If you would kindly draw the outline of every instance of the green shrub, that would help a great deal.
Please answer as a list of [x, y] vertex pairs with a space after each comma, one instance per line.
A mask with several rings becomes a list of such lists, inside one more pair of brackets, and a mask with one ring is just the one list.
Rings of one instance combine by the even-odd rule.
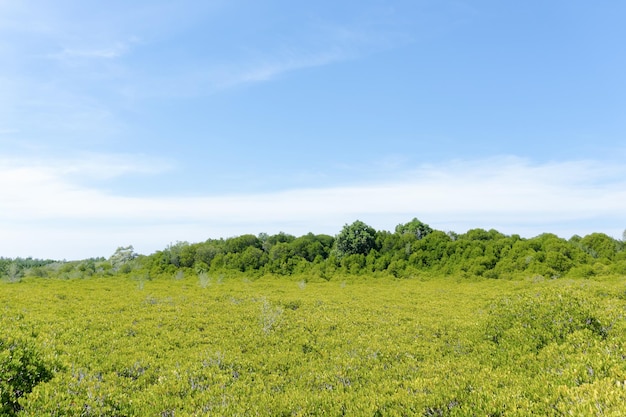
[[492, 306], [489, 319], [486, 326], [486, 336], [490, 341], [507, 349], [521, 349], [535, 353], [550, 343], [562, 343], [568, 335], [578, 330], [588, 329], [597, 336], [606, 337], [606, 330], [594, 314], [594, 307], [591, 302], [568, 292], [554, 290], [532, 295], [522, 295], [515, 298], [504, 298]]
[[52, 367], [46, 363], [31, 341], [4, 339], [0, 338], [0, 415], [14, 416], [21, 408], [19, 402], [20, 398], [31, 392], [35, 386], [41, 382], [49, 381], [53, 377]]

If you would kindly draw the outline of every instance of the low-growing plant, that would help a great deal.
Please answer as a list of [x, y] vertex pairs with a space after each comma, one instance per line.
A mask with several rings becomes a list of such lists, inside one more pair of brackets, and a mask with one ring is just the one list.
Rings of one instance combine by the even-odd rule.
[[562, 343], [568, 335], [578, 330], [587, 329], [597, 336], [606, 337], [606, 329], [596, 316], [593, 303], [569, 291], [551, 290], [536, 293], [503, 298], [492, 306], [489, 313], [490, 317], [486, 325], [486, 335], [490, 341], [497, 345], [525, 347], [536, 352], [550, 343]]
[[37, 384], [48, 381], [53, 377], [53, 366], [45, 361], [33, 342], [28, 340], [15, 339], [11, 337], [0, 337], [0, 415], [13, 416], [21, 409], [20, 399], [32, 391]]
[[[52, 352], [63, 368], [51, 368], [55, 378], [39, 382], [17, 399], [18, 417], [61, 416], [100, 416], [301, 415], [392, 415], [492, 416], [563, 415], [624, 415], [626, 399], [624, 358], [626, 326], [623, 319], [626, 303], [623, 280], [595, 277], [576, 280], [529, 279], [516, 281], [481, 279], [470, 282], [459, 275], [445, 276], [429, 274], [426, 279], [397, 279], [382, 275], [338, 275], [335, 280], [315, 282], [308, 273], [285, 279], [275, 275], [250, 278], [245, 272], [224, 272], [224, 280], [218, 283], [219, 272], [209, 271], [214, 283], [203, 289], [194, 270], [189, 268], [182, 279], [174, 280], [170, 271], [156, 275], [139, 290], [135, 275], [68, 280], [28, 278], [18, 285], [0, 282], [0, 334], [12, 335], [1, 340], [27, 341], [47, 364]], [[10, 356], [4, 348], [1, 359]], [[297, 283], [307, 280], [304, 289]]]

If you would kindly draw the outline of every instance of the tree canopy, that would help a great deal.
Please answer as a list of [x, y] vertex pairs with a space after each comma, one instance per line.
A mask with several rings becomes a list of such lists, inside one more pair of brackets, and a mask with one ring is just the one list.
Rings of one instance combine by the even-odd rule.
[[607, 274], [626, 274], [626, 243], [602, 233], [593, 233], [583, 237], [575, 236], [567, 240], [550, 233], [545, 233], [532, 238], [523, 238], [518, 235], [506, 235], [497, 231], [474, 228], [464, 233], [446, 232], [434, 229], [414, 217], [411, 221], [396, 226], [394, 232], [378, 230], [360, 220], [345, 225], [336, 236], [309, 233], [298, 237], [282, 232], [272, 235], [262, 233], [258, 235], [247, 234], [224, 239], [210, 239], [198, 243], [178, 242], [150, 255], [137, 255], [132, 246], [119, 247], [109, 259], [99, 258], [68, 262], [0, 258], [0, 278], [13, 282], [29, 276], [61, 276], [67, 278], [87, 277], [95, 275], [134, 274], [140, 276], [153, 277], [171, 274], [178, 275], [183, 271], [194, 273], [245, 273], [249, 275], [274, 274], [284, 276], [302, 274], [327, 280], [338, 274], [381, 276], [388, 275], [400, 278], [408, 278], [426, 275], [454, 275], [465, 277], [507, 278], [541, 276], [547, 278], [570, 276], [586, 277]]
[[372, 227], [359, 220], [357, 220], [350, 225], [346, 224], [336, 238], [335, 243], [335, 247], [338, 257], [342, 257], [350, 255], [367, 255], [376, 245], [376, 230]]

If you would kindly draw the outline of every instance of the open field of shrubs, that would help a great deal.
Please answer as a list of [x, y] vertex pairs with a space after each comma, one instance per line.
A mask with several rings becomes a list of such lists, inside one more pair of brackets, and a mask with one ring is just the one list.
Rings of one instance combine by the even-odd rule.
[[268, 276], [250, 280], [245, 275], [231, 276], [189, 272], [151, 280], [128, 275], [74, 279], [25, 278], [18, 282], [0, 282], [0, 388], [3, 416], [196, 416], [215, 415], [332, 416], [347, 415], [380, 416], [495, 416], [560, 415], [623, 416], [626, 412], [626, 281], [619, 276], [590, 279], [548, 279], [537, 276], [519, 280], [469, 280], [452, 276], [426, 280], [403, 280], [391, 278], [345, 279], [317, 282]]

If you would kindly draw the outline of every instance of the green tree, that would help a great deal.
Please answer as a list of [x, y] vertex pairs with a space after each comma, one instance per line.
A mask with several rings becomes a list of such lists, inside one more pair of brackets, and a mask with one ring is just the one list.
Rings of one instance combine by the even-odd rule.
[[415, 249], [411, 254], [409, 258], [410, 262], [413, 266], [423, 268], [440, 266], [445, 260], [451, 240], [447, 234], [441, 231], [434, 231], [425, 238], [419, 241]]
[[366, 256], [362, 254], [350, 254], [342, 257], [341, 262], [341, 266], [348, 272], [354, 274], [358, 273], [365, 267], [366, 263]]
[[243, 271], [255, 270], [258, 269], [265, 264], [267, 260], [267, 256], [261, 249], [251, 246], [249, 246], [241, 253], [240, 258], [241, 265], [240, 268]]
[[259, 239], [262, 243], [262, 247], [264, 251], [269, 252], [271, 248], [275, 245], [279, 243], [287, 243], [292, 242], [295, 238], [295, 236], [286, 233], [281, 231], [277, 234], [270, 236], [265, 235], [267, 234], [262, 233], [259, 235]]
[[349, 225], [347, 223], [336, 237], [335, 244], [335, 250], [339, 258], [346, 256], [358, 254], [367, 255], [371, 250], [376, 248], [376, 230], [370, 226], [359, 220], [358, 220]]
[[415, 236], [418, 240], [423, 238], [434, 231], [429, 225], [422, 222], [416, 218], [413, 218], [410, 222], [403, 224], [396, 225], [395, 232], [401, 235], [406, 234], [410, 234]]
[[308, 234], [297, 238], [289, 243], [291, 248], [292, 248], [293, 254], [305, 259], [311, 263], [316, 257], [320, 256], [323, 258], [327, 258], [330, 252], [334, 240], [331, 236], [325, 235], [315, 235], [309, 232]]
[[196, 251], [198, 246], [196, 243], [191, 245], [186, 245], [181, 248], [180, 254], [179, 258], [180, 266], [189, 268], [192, 267], [195, 261]]
[[279, 273], [285, 275], [292, 274], [292, 270], [289, 268], [293, 265], [289, 262], [293, 257], [292, 250], [288, 242], [278, 242], [272, 246], [269, 252], [269, 270], [274, 273]]
[[124, 247], [118, 247], [114, 253], [109, 259], [109, 263], [110, 262], [114, 270], [119, 270], [121, 267], [137, 257], [137, 255], [134, 251], [133, 245], [131, 245]]
[[195, 263], [202, 263], [206, 265], [210, 265], [213, 260], [218, 253], [222, 253], [222, 247], [216, 242], [209, 241], [198, 245], [198, 246], [195, 252]]
[[252, 247], [262, 249], [262, 241], [256, 236], [251, 234], [243, 235], [227, 239], [225, 242], [225, 253], [241, 253], [245, 251], [248, 247]]
[[587, 252], [595, 258], [601, 258], [612, 260], [620, 249], [620, 243], [611, 237], [603, 233], [593, 233], [583, 237], [580, 241], [580, 243]]

